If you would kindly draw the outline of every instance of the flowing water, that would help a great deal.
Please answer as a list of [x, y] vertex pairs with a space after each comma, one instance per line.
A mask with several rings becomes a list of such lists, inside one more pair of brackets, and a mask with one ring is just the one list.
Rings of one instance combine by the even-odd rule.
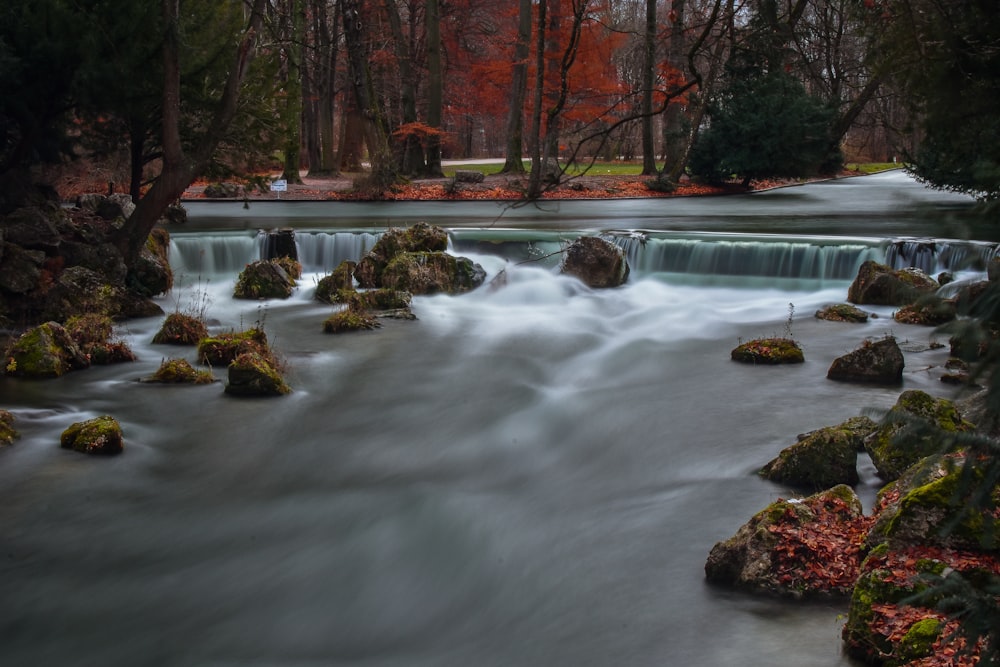
[[[223, 395], [223, 384], [178, 387], [136, 383], [170, 356], [194, 357], [192, 350], [150, 344], [162, 318], [129, 321], [119, 332], [140, 358], [133, 364], [94, 368], [44, 383], [0, 379], [0, 406], [14, 411], [22, 438], [0, 454], [0, 665], [129, 666], [695, 666], [848, 666], [838, 641], [845, 603], [800, 604], [755, 598], [706, 586], [702, 569], [709, 550], [769, 502], [796, 492], [759, 479], [754, 472], [803, 432], [893, 404], [900, 391], [915, 388], [950, 397], [939, 378], [946, 351], [929, 349], [931, 330], [894, 323], [887, 307], [865, 326], [820, 322], [812, 314], [824, 304], [842, 302], [859, 263], [870, 258], [973, 278], [995, 251], [989, 232], [961, 223], [962, 198], [934, 193], [898, 173], [718, 199], [576, 202], [510, 209], [487, 203], [348, 204], [334, 203], [191, 204], [189, 226], [173, 234], [172, 259], [179, 287], [159, 301], [166, 311], [204, 309], [214, 332], [263, 325], [284, 363], [293, 394], [277, 399], [236, 399]], [[477, 259], [493, 277], [504, 271], [507, 286], [463, 295], [415, 297], [416, 322], [387, 320], [381, 330], [333, 337], [320, 330], [332, 308], [312, 300], [315, 282], [343, 259], [358, 259], [384, 230], [420, 219], [449, 228], [453, 252]], [[294, 227], [306, 274], [290, 300], [255, 303], [230, 299], [237, 272], [261, 251], [257, 228]], [[558, 249], [580, 233], [600, 233], [624, 247], [634, 271], [624, 288], [596, 292], [556, 273]], [[889, 332], [903, 343], [907, 364], [902, 388], [851, 386], [824, 379], [832, 359]], [[109, 460], [59, 450], [59, 433], [73, 422], [107, 413], [122, 421], [127, 451]], [[790, 331], [804, 347], [806, 363], [792, 367], [753, 367], [731, 363], [728, 352], [742, 339]], [[859, 493], [870, 507], [877, 485], [869, 462], [863, 461]]]

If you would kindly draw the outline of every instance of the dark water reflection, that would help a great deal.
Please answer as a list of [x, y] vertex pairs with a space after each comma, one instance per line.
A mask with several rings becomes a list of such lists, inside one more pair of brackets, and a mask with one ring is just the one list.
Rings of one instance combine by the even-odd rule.
[[[0, 453], [0, 665], [363, 665], [367, 666], [524, 665], [832, 666], [850, 664], [840, 654], [841, 604], [803, 605], [756, 599], [705, 586], [702, 567], [710, 548], [770, 501], [793, 491], [762, 481], [753, 472], [801, 432], [840, 421], [869, 407], [888, 408], [902, 389], [918, 388], [945, 395], [936, 374], [946, 353], [927, 350], [928, 330], [891, 323], [890, 312], [859, 328], [816, 321], [813, 310], [844, 297], [846, 281], [817, 290], [680, 284], [647, 276], [613, 292], [593, 292], [541, 268], [512, 269], [507, 289], [415, 300], [418, 322], [388, 321], [380, 331], [340, 337], [321, 334], [320, 324], [331, 310], [312, 301], [310, 276], [290, 301], [261, 306], [228, 298], [235, 276], [214, 276], [202, 286], [218, 331], [241, 327], [263, 318], [295, 393], [272, 401], [227, 399], [220, 384], [201, 388], [137, 385], [164, 357], [192, 353], [149, 344], [160, 318], [129, 322], [122, 333], [141, 357], [134, 365], [91, 369], [49, 382], [0, 381], [0, 405], [13, 410], [24, 438]], [[848, 387], [823, 379], [832, 359], [887, 331], [911, 343], [903, 388]], [[790, 302], [795, 303], [794, 335], [805, 347], [807, 362], [794, 368], [755, 368], [731, 364], [727, 355], [738, 339], [781, 332]], [[126, 454], [113, 459], [92, 459], [58, 449], [58, 434], [73, 421], [105, 412], [120, 418], [127, 436]], [[606, 207], [650, 226], [645, 201]], [[167, 311], [189, 302], [190, 292], [163, 298]], [[865, 227], [875, 236], [898, 223], [893, 217]], [[690, 229], [696, 229], [698, 202], [684, 203]], [[546, 222], [584, 228], [589, 217]], [[480, 256], [492, 275], [503, 261]], [[858, 490], [870, 504], [875, 487], [864, 483]]]

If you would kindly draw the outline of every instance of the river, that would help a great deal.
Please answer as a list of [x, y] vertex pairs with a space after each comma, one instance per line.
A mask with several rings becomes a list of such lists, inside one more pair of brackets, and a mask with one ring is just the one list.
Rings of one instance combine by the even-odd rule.
[[[875, 409], [887, 409], [906, 388], [952, 396], [939, 379], [947, 351], [930, 349], [931, 330], [892, 322], [890, 308], [866, 308], [880, 316], [861, 326], [819, 321], [812, 315], [821, 305], [844, 301], [852, 275], [866, 257], [954, 270], [964, 279], [978, 275], [959, 258], [994, 253], [995, 232], [964, 221], [967, 199], [926, 189], [899, 172], [722, 198], [565, 202], [515, 208], [476, 203], [191, 203], [189, 225], [173, 232], [178, 287], [159, 301], [166, 311], [204, 309], [215, 332], [262, 324], [282, 360], [293, 394], [277, 399], [236, 399], [223, 394], [223, 384], [175, 387], [136, 383], [169, 356], [195, 357], [192, 350], [150, 344], [163, 318], [128, 321], [118, 331], [140, 360], [36, 383], [0, 378], [0, 406], [14, 412], [22, 438], [0, 453], [0, 665], [313, 667], [530, 666], [827, 667], [849, 665], [838, 640], [846, 603], [792, 603], [751, 597], [705, 585], [703, 567], [708, 551], [771, 501], [797, 492], [760, 479], [754, 472], [802, 433]], [[505, 270], [508, 285], [463, 295], [415, 297], [416, 322], [388, 320], [376, 331], [334, 337], [320, 326], [333, 309], [312, 300], [315, 281], [339, 261], [365, 251], [381, 231], [419, 219], [448, 228], [453, 251], [479, 260], [492, 277]], [[237, 271], [258, 252], [257, 228], [295, 227], [307, 273], [289, 301], [255, 303], [230, 298]], [[621, 289], [595, 292], [557, 273], [550, 253], [580, 233], [604, 233], [627, 249], [634, 273]], [[890, 332], [907, 355], [903, 387], [852, 386], [824, 379], [832, 359]], [[59, 435], [71, 422], [108, 413], [123, 423], [127, 450], [116, 458], [92, 458], [58, 448]], [[732, 363], [728, 353], [741, 339], [790, 332], [803, 345], [806, 363], [792, 367], [752, 367]], [[859, 494], [870, 507], [877, 485], [870, 463], [862, 460]]]

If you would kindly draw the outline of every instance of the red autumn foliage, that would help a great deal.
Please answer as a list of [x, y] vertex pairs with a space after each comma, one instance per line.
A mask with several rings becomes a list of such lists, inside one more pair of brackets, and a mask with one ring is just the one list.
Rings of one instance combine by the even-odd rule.
[[857, 578], [863, 556], [862, 547], [866, 535], [873, 521], [871, 517], [855, 516], [846, 502], [836, 498], [803, 501], [815, 517], [807, 522], [802, 522], [791, 508], [777, 521], [767, 527], [770, 532], [780, 538], [772, 553], [772, 563], [779, 582], [786, 586], [821, 591], [849, 593]]

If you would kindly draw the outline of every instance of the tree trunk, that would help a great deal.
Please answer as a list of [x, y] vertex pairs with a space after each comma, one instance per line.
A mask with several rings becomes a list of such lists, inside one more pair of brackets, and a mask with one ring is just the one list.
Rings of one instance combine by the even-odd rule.
[[316, 79], [318, 101], [319, 165], [310, 164], [310, 173], [319, 176], [332, 176], [338, 172], [338, 167], [335, 149], [334, 120], [336, 85], [336, 63], [338, 50], [337, 41], [337, 24], [336, 15], [331, 16], [327, 12], [327, 0], [315, 0], [315, 12], [316, 32], [318, 36], [317, 72]]
[[532, 199], [539, 197], [541, 193], [542, 171], [541, 132], [541, 122], [545, 75], [544, 67], [545, 63], [545, 34], [547, 14], [547, 0], [537, 0], [538, 10], [535, 50], [536, 72], [533, 94], [531, 125], [529, 139], [529, 150], [531, 157], [531, 169], [526, 197]]
[[[427, 98], [428, 103], [427, 120], [429, 127], [439, 131], [442, 125], [443, 105], [443, 67], [441, 53], [440, 14], [440, 0], [426, 0], [426, 25], [428, 77]], [[441, 145], [439, 133], [428, 137], [426, 171], [427, 175], [433, 177], [443, 176], [441, 161]]]
[[256, 39], [260, 29], [267, 0], [254, 0], [250, 13], [247, 27], [243, 34], [221, 97], [205, 132], [197, 141], [192, 155], [185, 155], [180, 136], [180, 81], [178, 24], [179, 0], [161, 0], [164, 29], [162, 50], [164, 69], [162, 128], [163, 154], [163, 166], [160, 175], [148, 192], [137, 204], [136, 208], [129, 220], [112, 239], [121, 252], [128, 267], [132, 267], [140, 255], [150, 233], [167, 207], [176, 202], [190, 184], [208, 165], [218, 145], [236, 113], [241, 85], [254, 54]]
[[348, 95], [343, 112], [341, 123], [340, 150], [340, 170], [350, 173], [356, 173], [364, 170], [362, 165], [364, 148], [364, 121], [353, 95]]
[[364, 38], [363, 4], [362, 0], [342, 0], [341, 7], [346, 49], [352, 86], [361, 116], [363, 132], [371, 166], [371, 186], [376, 190], [383, 190], [398, 182], [399, 178], [391, 148], [388, 126], [380, 103], [375, 93], [367, 58], [367, 50]]
[[[664, 124], [663, 131], [665, 160], [664, 173], [670, 175], [683, 173], [687, 140], [690, 133], [683, 106], [677, 101], [670, 101], [664, 113]], [[685, 0], [673, 0], [671, 16], [672, 24], [670, 30], [667, 61], [672, 69], [679, 72], [684, 66], [686, 50], [686, 43], [684, 31]]]
[[302, 75], [300, 58], [301, 52], [299, 45], [302, 39], [304, 15], [302, 4], [303, 0], [285, 0], [288, 13], [287, 35], [283, 36], [285, 40], [282, 50], [285, 57], [285, 101], [284, 118], [286, 129], [282, 178], [291, 183], [301, 183], [300, 170], [301, 162], [302, 112]]
[[654, 83], [656, 63], [656, 45], [657, 23], [656, 10], [657, 0], [646, 0], [646, 15], [644, 39], [644, 57], [642, 79], [641, 121], [643, 162], [641, 175], [653, 175], [657, 173], [653, 126], [653, 107]]
[[[400, 99], [403, 125], [417, 122], [416, 91], [417, 82], [410, 51], [409, 42], [404, 33], [398, 7], [395, 0], [385, 0], [384, 4], [394, 41], [396, 58], [399, 69]], [[419, 138], [410, 132], [402, 136], [400, 172], [405, 175], [421, 174], [424, 170], [424, 159], [423, 150]]]
[[530, 51], [532, 0], [519, 0], [518, 38], [515, 46], [510, 105], [507, 127], [507, 141], [505, 161], [502, 173], [524, 174], [525, 170], [523, 160], [523, 118], [528, 76], [528, 61]]

